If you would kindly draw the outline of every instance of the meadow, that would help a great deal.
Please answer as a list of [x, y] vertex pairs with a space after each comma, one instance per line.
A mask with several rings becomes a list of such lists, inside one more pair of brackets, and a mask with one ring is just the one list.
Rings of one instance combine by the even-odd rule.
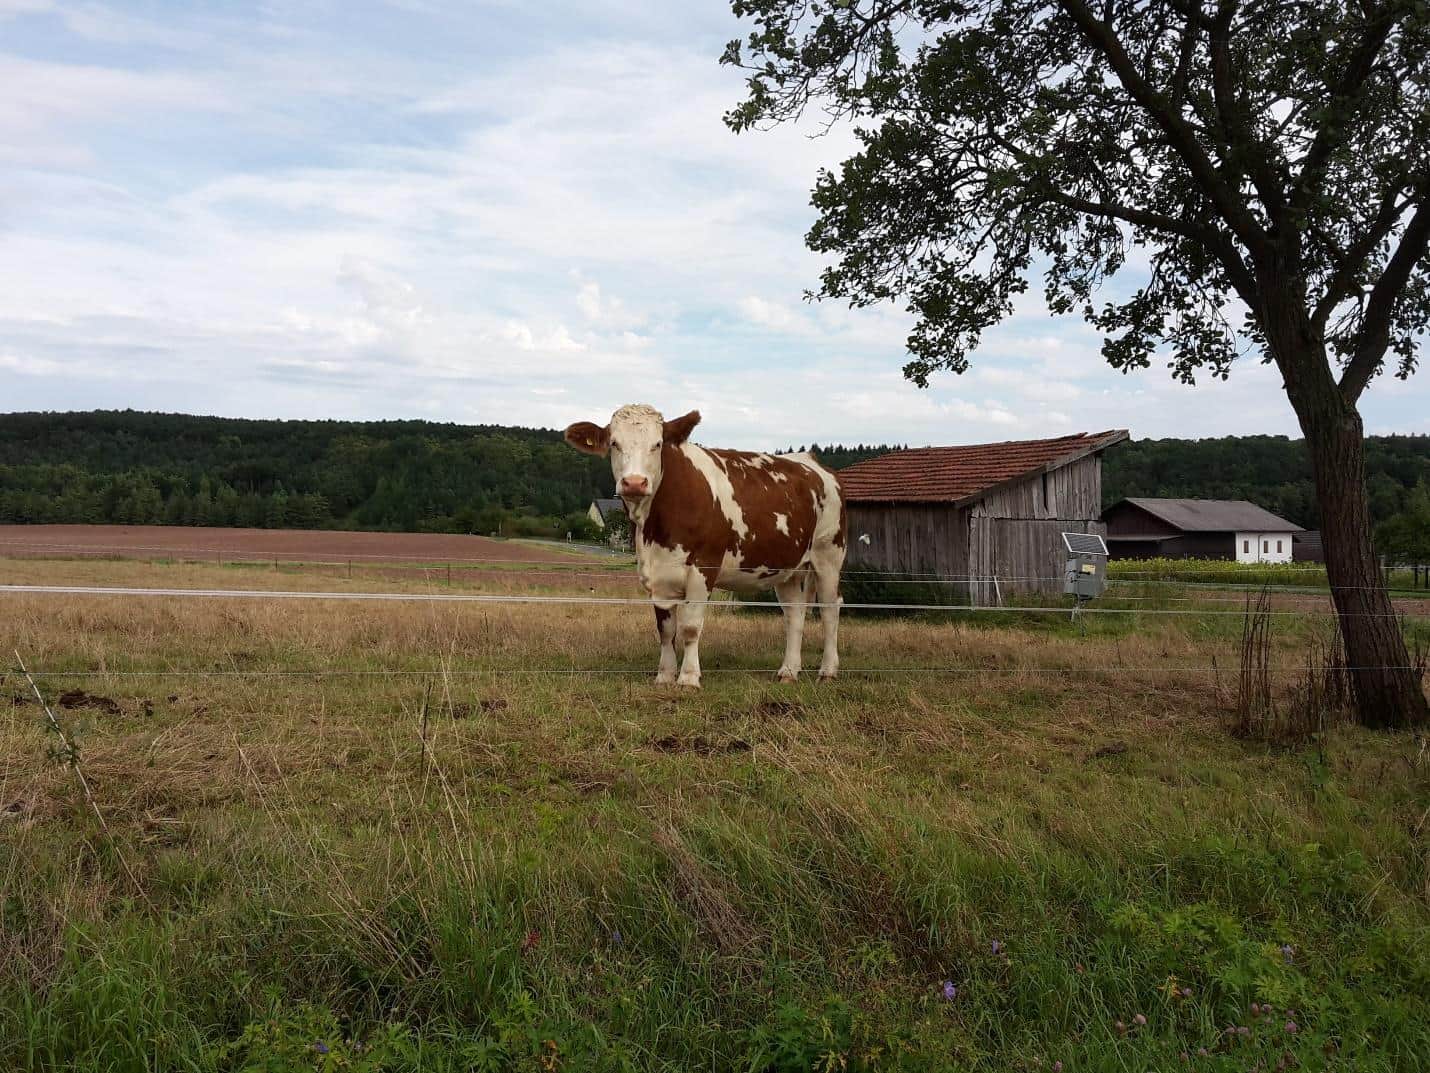
[[[1423, 736], [1369, 733], [1332, 720], [1314, 733], [1271, 740], [1234, 733], [1242, 623], [1237, 615], [970, 615], [843, 618], [841, 680], [777, 685], [780, 617], [744, 608], [709, 613], [699, 694], [654, 686], [651, 615], [637, 607], [0, 594], [0, 607], [0, 1068], [94, 1070], [1213, 1070], [1334, 1069], [1414, 1071], [1430, 1067], [1430, 745]], [[365, 591], [372, 576], [194, 563], [5, 561], [5, 582]], [[1328, 619], [1284, 617], [1272, 621], [1273, 704], [1291, 711], [1302, 695], [1309, 653], [1328, 642]], [[383, 576], [384, 591], [572, 591], [571, 580], [428, 571]], [[10, 652], [18, 651], [66, 735], [56, 734]], [[821, 632], [806, 630], [807, 665]]]

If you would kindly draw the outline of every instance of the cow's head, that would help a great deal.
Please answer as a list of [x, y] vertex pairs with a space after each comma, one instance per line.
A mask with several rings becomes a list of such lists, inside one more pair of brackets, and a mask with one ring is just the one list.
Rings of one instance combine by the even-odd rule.
[[567, 443], [586, 453], [610, 457], [618, 495], [628, 502], [638, 502], [655, 494], [662, 476], [662, 451], [683, 444], [701, 417], [696, 410], [667, 422], [658, 411], [648, 405], [636, 404], [619, 408], [604, 428], [589, 422], [574, 423], [564, 431]]

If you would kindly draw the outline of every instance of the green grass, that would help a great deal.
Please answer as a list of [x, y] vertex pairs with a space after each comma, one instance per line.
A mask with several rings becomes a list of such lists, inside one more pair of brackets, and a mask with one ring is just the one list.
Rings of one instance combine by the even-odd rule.
[[[978, 668], [978, 674], [852, 674], [836, 684], [783, 686], [735, 670], [777, 663], [781, 624], [773, 615], [711, 612], [701, 694], [656, 689], [644, 676], [543, 674], [651, 664], [649, 617], [638, 609], [103, 601], [30, 597], [8, 601], [0, 642], [23, 651], [51, 700], [79, 685], [117, 707], [60, 707], [108, 827], [96, 821], [12, 673], [0, 685], [0, 1068], [90, 1070], [1011, 1070], [1322, 1069], [1413, 1071], [1430, 1066], [1430, 765], [1422, 739], [1339, 728], [1304, 749], [1232, 740], [1220, 728], [1229, 682], [1154, 668], [1233, 660], [1238, 620], [1108, 617], [1082, 631], [1006, 613], [957, 622], [845, 616], [846, 667]], [[424, 672], [392, 677], [205, 677], [196, 671], [304, 668]], [[1275, 633], [1277, 664], [1296, 665], [1311, 630], [1288, 622]], [[58, 671], [175, 671], [174, 677], [62, 677]], [[197, 585], [219, 568], [165, 567]], [[116, 584], [153, 567], [112, 565]]]

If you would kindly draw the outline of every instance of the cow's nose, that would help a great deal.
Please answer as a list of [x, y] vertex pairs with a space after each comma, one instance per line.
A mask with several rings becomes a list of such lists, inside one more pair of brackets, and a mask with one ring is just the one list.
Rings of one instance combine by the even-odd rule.
[[648, 478], [641, 476], [628, 476], [621, 479], [619, 489], [621, 496], [642, 497], [648, 494], [649, 488]]

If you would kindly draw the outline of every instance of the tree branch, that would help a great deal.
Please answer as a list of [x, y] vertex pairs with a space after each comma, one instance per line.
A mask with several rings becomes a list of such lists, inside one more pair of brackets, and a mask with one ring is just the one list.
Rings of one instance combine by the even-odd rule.
[[1082, 0], [1059, 0], [1060, 5], [1094, 47], [1103, 55], [1125, 89], [1148, 113], [1167, 136], [1173, 150], [1180, 156], [1192, 175], [1231, 229], [1257, 260], [1263, 259], [1268, 254], [1269, 240], [1265, 231], [1235, 193], [1227, 187], [1204, 149], [1198, 142], [1182, 116], [1171, 108], [1159, 92], [1144, 79], [1128, 56], [1120, 40], [1109, 25], [1097, 19]]
[[1425, 197], [1422, 190], [1422, 199], [1402, 234], [1399, 245], [1370, 294], [1358, 334], [1360, 339], [1340, 381], [1340, 390], [1349, 403], [1354, 404], [1382, 362], [1389, 343], [1395, 305], [1402, 293], [1415, 267], [1430, 249], [1430, 197]]
[[1239, 170], [1243, 169], [1239, 157], [1250, 165], [1245, 170], [1251, 180], [1275, 230], [1283, 235], [1289, 231], [1283, 187], [1264, 144], [1259, 141], [1238, 110], [1233, 83], [1229, 45], [1230, 29], [1237, 7], [1235, 0], [1224, 0], [1209, 27], [1209, 42], [1211, 51], [1213, 96], [1223, 137], [1231, 151], [1228, 157]]
[[1356, 275], [1365, 260], [1390, 233], [1406, 208], [1415, 203], [1416, 196], [1400, 201], [1400, 194], [1407, 184], [1399, 182], [1387, 186], [1376, 213], [1365, 232], [1336, 257], [1330, 236], [1323, 236], [1333, 268], [1332, 274], [1327, 281], [1322, 297], [1313, 310], [1312, 322], [1318, 332], [1322, 331], [1337, 306], [1351, 296]]
[[1180, 220], [1163, 214], [1114, 203], [1093, 201], [1058, 190], [1044, 189], [1042, 193], [1054, 202], [1088, 215], [1119, 220], [1144, 227], [1178, 235], [1200, 244], [1216, 257], [1227, 273], [1228, 278], [1243, 300], [1250, 302], [1255, 293], [1254, 279], [1224, 236], [1213, 229]]
[[1313, 190], [1318, 187], [1325, 167], [1336, 148], [1344, 139], [1349, 116], [1343, 113], [1349, 97], [1357, 91], [1369, 77], [1376, 61], [1397, 20], [1393, 3], [1377, 13], [1366, 4], [1366, 16], [1372, 20], [1366, 33], [1342, 68], [1342, 77], [1330, 90], [1329, 97], [1310, 147], [1302, 161], [1300, 173], [1293, 187], [1290, 201], [1292, 212], [1300, 216]]

